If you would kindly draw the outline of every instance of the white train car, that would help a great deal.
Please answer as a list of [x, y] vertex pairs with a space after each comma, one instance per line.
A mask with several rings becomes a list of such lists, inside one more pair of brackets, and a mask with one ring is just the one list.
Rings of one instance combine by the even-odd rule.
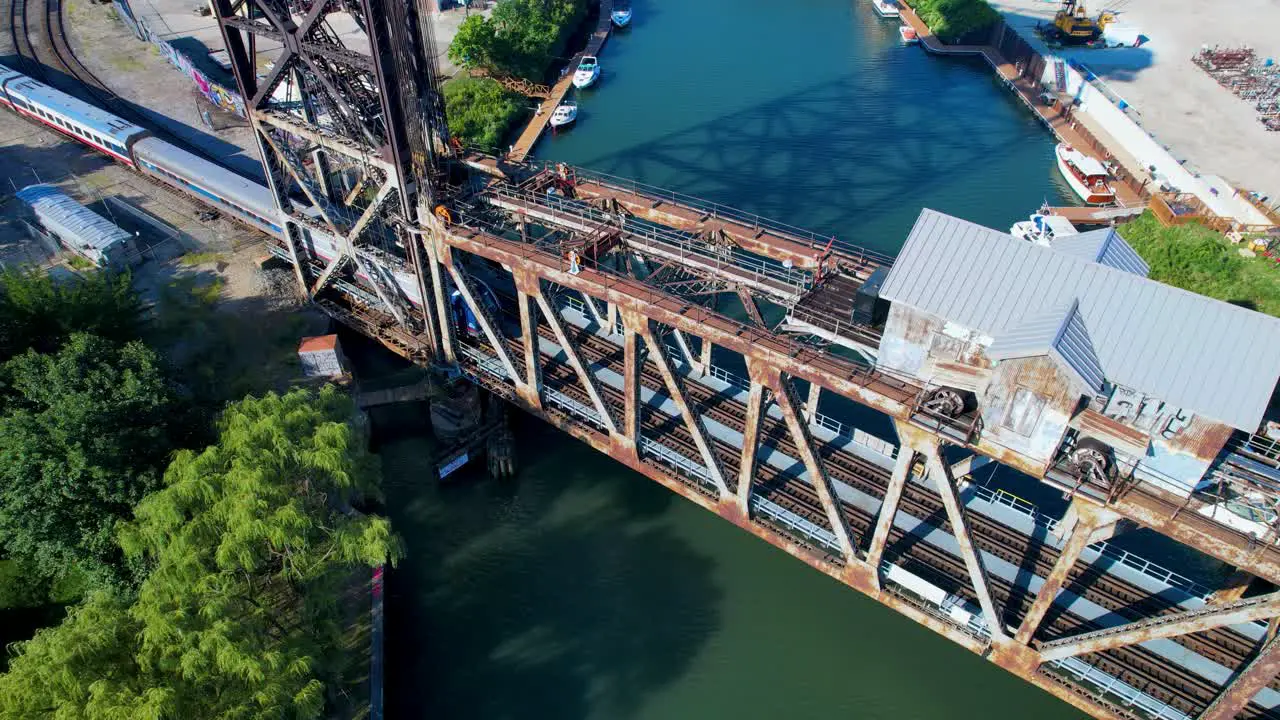
[[0, 87], [3, 104], [19, 114], [41, 123], [77, 141], [90, 146], [131, 167], [135, 166], [131, 154], [132, 144], [149, 135], [148, 130], [34, 80], [8, 68], [0, 67]]
[[276, 234], [281, 233], [280, 213], [268, 188], [157, 138], [149, 137], [136, 142], [133, 147], [133, 155], [139, 170], [181, 191], [192, 194], [265, 232]]

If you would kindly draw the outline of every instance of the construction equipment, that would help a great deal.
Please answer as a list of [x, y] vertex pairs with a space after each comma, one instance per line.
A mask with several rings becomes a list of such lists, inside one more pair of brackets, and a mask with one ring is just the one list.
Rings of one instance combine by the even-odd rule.
[[1067, 44], [1086, 44], [1097, 40], [1102, 34], [1106, 26], [1115, 20], [1115, 14], [1105, 10], [1094, 17], [1089, 16], [1083, 3], [1077, 0], [1063, 0], [1062, 6], [1056, 14], [1052, 25], [1044, 30], [1045, 38]]

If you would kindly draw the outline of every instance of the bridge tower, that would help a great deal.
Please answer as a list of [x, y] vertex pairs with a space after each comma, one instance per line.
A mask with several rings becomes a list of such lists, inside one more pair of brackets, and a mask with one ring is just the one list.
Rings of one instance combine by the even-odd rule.
[[[263, 162], [265, 177], [283, 218], [279, 246], [272, 249], [293, 266], [303, 294], [335, 318], [357, 326], [413, 359], [431, 361], [438, 351], [439, 322], [423, 300], [432, 297], [427, 245], [421, 242], [420, 221], [431, 222], [449, 145], [437, 80], [427, 0], [214, 0], [213, 6]], [[336, 286], [341, 286], [344, 303], [329, 302], [326, 296]], [[362, 311], [354, 317], [349, 310], [353, 298]]]

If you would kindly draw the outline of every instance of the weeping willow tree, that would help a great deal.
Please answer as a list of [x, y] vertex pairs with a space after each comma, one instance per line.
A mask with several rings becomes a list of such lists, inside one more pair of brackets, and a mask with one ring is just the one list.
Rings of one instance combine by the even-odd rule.
[[[341, 639], [352, 613], [339, 599], [369, 573], [360, 569], [397, 561], [402, 550], [386, 519], [357, 509], [378, 496], [378, 466], [368, 451], [349, 399], [330, 388], [316, 394], [300, 391], [245, 400], [229, 408], [221, 420], [219, 442], [201, 452], [181, 452], [169, 466], [162, 489], [145, 497], [119, 536], [126, 555], [146, 572], [135, 599], [125, 605], [117, 598], [97, 594], [58, 627], [40, 632], [31, 642], [19, 644], [10, 672], [0, 678], [0, 717], [323, 718], [335, 688], [349, 680]], [[50, 662], [77, 645], [85, 648], [75, 669], [51, 669]]]

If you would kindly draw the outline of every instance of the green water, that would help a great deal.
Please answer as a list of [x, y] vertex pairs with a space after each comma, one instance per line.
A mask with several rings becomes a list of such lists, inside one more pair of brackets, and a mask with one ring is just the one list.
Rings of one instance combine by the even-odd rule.
[[[524, 718], [566, 720], [737, 718], [935, 720], [945, 718], [1078, 718], [1070, 707], [553, 430], [527, 418], [517, 424], [522, 473], [507, 485], [480, 479], [440, 488], [431, 481], [430, 442], [410, 435], [383, 443], [390, 513], [408, 543], [409, 557], [389, 578], [388, 717], [496, 720]], [[1052, 139], [980, 63], [935, 58], [899, 45], [894, 23], [877, 20], [866, 0], [703, 0], [667, 3], [635, 0], [635, 27], [612, 38], [602, 55], [604, 77], [597, 90], [582, 94], [579, 126], [540, 145], [536, 154], [701, 195], [885, 251], [896, 251], [922, 205], [1003, 229], [1043, 203], [1068, 200], [1052, 164]]]

